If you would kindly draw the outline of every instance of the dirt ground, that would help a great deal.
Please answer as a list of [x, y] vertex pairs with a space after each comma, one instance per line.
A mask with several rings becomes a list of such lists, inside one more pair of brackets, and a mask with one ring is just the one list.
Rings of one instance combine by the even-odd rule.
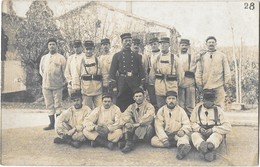
[[139, 144], [135, 150], [128, 154], [123, 154], [117, 147], [112, 152], [105, 148], [92, 148], [86, 144], [77, 150], [68, 145], [57, 145], [52, 142], [56, 135], [55, 131], [43, 131], [41, 126], [36, 127], [8, 129], [2, 130], [2, 140], [1, 145], [2, 151], [1, 164], [6, 165], [26, 165], [30, 166], [41, 165], [79, 165], [90, 166], [94, 165], [99, 166], [245, 166], [258, 165], [258, 127], [254, 126], [251, 127], [247, 126], [234, 126], [232, 132], [227, 136], [228, 153], [226, 154], [224, 145], [218, 150], [217, 159], [213, 162], [206, 162], [202, 160], [197, 151], [194, 149], [189, 153], [185, 159], [180, 161], [175, 158], [177, 150], [176, 148], [167, 149], [157, 148], [153, 148], [148, 144]]

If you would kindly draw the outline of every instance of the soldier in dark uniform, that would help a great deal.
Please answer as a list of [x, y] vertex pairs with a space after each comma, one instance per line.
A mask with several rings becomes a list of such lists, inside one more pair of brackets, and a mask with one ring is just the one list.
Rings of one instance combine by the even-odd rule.
[[[144, 70], [142, 64], [142, 58], [140, 54], [135, 53], [131, 50], [132, 38], [130, 33], [125, 33], [120, 36], [122, 41], [122, 46], [123, 44], [122, 50], [114, 55], [112, 61], [110, 71], [110, 87], [113, 87], [112, 88], [117, 86], [118, 92], [117, 98], [116, 101], [116, 105], [120, 108], [121, 112], [124, 112], [127, 107], [131, 104], [134, 103], [133, 96], [133, 90], [139, 87], [144, 84], [145, 78]], [[117, 71], [119, 74], [117, 82], [116, 80], [116, 75]]]

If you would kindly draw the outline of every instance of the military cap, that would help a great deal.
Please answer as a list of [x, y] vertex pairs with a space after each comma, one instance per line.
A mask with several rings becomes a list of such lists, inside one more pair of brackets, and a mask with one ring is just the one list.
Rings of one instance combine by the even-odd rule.
[[47, 42], [47, 44], [50, 42], [55, 42], [57, 45], [57, 39], [55, 38], [49, 38]]
[[180, 44], [185, 44], [190, 45], [190, 41], [187, 39], [181, 39], [180, 42]]
[[121, 38], [121, 40], [128, 38], [132, 38], [131, 33], [125, 33], [120, 36]]
[[79, 40], [74, 40], [73, 45], [73, 47], [81, 47], [82, 46], [82, 42]]
[[157, 37], [149, 39], [149, 44], [156, 42], [159, 42], [159, 39]]
[[106, 43], [110, 44], [110, 40], [107, 38], [103, 38], [105, 39], [101, 39], [101, 45], [104, 44], [108, 44]]
[[105, 98], [111, 98], [112, 100], [112, 95], [109, 93], [106, 93], [102, 94], [102, 100]]
[[214, 89], [204, 89], [203, 92], [203, 99], [206, 99], [210, 100], [215, 98], [215, 93], [216, 93]]
[[73, 100], [74, 100], [78, 98], [82, 98], [82, 95], [80, 90], [75, 90], [77, 91], [72, 92], [70, 97], [72, 101]]
[[85, 49], [86, 48], [93, 48], [94, 46], [94, 42], [90, 40], [88, 40], [84, 42]]
[[160, 43], [170, 43], [170, 38], [168, 37], [162, 37], [160, 41]]
[[144, 94], [144, 92], [142, 88], [138, 87], [139, 88], [134, 89], [133, 93], [136, 94], [136, 93], [140, 93]]
[[175, 91], [170, 91], [166, 92], [166, 97], [173, 96], [175, 96], [177, 99], [177, 92]]
[[211, 39], [215, 40], [216, 41], [217, 41], [215, 37], [213, 36], [209, 36], [208, 38], [207, 36], [206, 42]]
[[141, 42], [141, 40], [137, 38], [134, 38], [132, 41], [132, 43], [136, 44], [140, 44]]

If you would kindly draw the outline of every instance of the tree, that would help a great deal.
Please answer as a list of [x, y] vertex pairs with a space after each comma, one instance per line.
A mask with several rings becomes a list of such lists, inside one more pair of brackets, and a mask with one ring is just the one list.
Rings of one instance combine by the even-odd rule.
[[58, 42], [59, 52], [63, 55], [62, 46], [64, 44], [62, 36], [59, 30], [56, 26], [53, 16], [53, 12], [48, 6], [46, 1], [39, 1], [37, 0], [32, 2], [26, 14], [27, 17], [18, 30], [16, 34], [16, 38], [17, 50], [21, 57], [22, 63], [26, 73], [26, 81], [27, 91], [31, 94], [37, 99], [41, 93], [41, 78], [39, 74], [39, 65], [41, 57], [48, 52], [46, 43], [49, 37], [53, 37], [57, 38]]

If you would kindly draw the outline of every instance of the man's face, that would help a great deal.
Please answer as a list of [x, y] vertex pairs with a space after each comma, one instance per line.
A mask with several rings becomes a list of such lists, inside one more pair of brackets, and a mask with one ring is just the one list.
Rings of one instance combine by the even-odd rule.
[[203, 102], [204, 107], [207, 108], [212, 108], [214, 105], [214, 99], [204, 99]]
[[108, 53], [110, 49], [110, 44], [108, 43], [103, 44], [101, 46], [102, 50], [104, 53]]
[[134, 43], [132, 43], [132, 48], [131, 46], [132, 51], [138, 53], [139, 52], [139, 48], [140, 44]]
[[152, 51], [156, 51], [159, 50], [159, 45], [160, 47], [159, 42], [154, 42], [150, 44], [151, 48]]
[[86, 53], [85, 53], [87, 57], [91, 57], [92, 56], [94, 51], [94, 47], [90, 48], [86, 48]]
[[50, 52], [56, 52], [57, 48], [57, 44], [54, 42], [49, 42], [48, 44], [48, 48]]
[[76, 54], [81, 54], [83, 50], [84, 49], [80, 46], [78, 47], [73, 47]]
[[73, 102], [74, 107], [77, 109], [83, 108], [82, 107], [82, 98], [78, 97], [80, 98], [77, 98], [72, 100]]
[[112, 104], [112, 99], [110, 97], [106, 97], [104, 98], [103, 99], [103, 105], [105, 109], [109, 109], [113, 103]]
[[174, 96], [168, 96], [166, 99], [166, 103], [168, 108], [172, 109], [176, 106], [177, 102], [177, 98]]
[[162, 42], [164, 43], [161, 43], [161, 51], [164, 53], [168, 53], [169, 51], [170, 44], [166, 42]]
[[143, 103], [144, 99], [144, 94], [141, 92], [137, 92], [139, 93], [135, 93], [133, 98], [134, 98], [135, 101], [138, 105]]
[[132, 44], [132, 39], [131, 38], [127, 38], [122, 40], [122, 44], [124, 49], [130, 49]]
[[188, 44], [182, 43], [180, 45], [181, 53], [187, 53], [189, 46]]
[[215, 40], [213, 39], [209, 39], [206, 43], [206, 44], [208, 48], [208, 50], [215, 50], [217, 44]]

